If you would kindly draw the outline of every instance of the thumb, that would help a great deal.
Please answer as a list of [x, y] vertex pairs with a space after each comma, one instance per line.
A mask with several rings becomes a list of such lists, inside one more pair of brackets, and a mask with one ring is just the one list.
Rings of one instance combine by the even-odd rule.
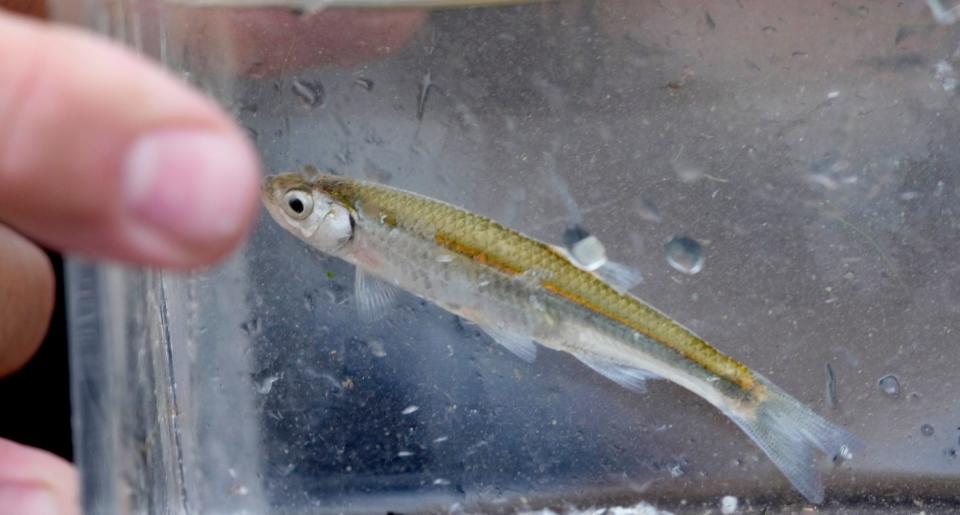
[[190, 267], [217, 260], [238, 243], [256, 214], [258, 170], [255, 154], [239, 129], [214, 104], [129, 52], [80, 32], [0, 13], [0, 140], [0, 221], [55, 249], [98, 257], [175, 267]]
[[0, 513], [21, 514], [57, 513], [62, 514], [75, 514], [79, 512], [78, 501], [78, 482], [76, 473], [71, 465], [58, 457], [44, 451], [27, 447], [4, 439], [0, 439]]

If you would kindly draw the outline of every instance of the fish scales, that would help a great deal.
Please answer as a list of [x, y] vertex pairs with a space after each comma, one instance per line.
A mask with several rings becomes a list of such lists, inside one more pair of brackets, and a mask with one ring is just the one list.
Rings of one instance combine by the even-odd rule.
[[382, 216], [388, 224], [413, 232], [423, 238], [433, 238], [436, 243], [452, 251], [511, 274], [543, 274], [539, 279], [545, 289], [626, 326], [681, 354], [719, 377], [735, 384], [747, 392], [757, 385], [752, 374], [746, 366], [720, 352], [692, 333], [634, 297], [618, 292], [592, 274], [576, 267], [550, 246], [530, 239], [483, 216], [471, 213], [442, 202], [427, 199], [414, 194], [351, 181], [323, 178], [316, 184], [369, 215]]

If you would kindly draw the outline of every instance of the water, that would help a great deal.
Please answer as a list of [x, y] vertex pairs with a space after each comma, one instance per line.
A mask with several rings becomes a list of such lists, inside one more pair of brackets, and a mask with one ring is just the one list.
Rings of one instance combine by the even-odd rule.
[[[429, 12], [412, 10], [294, 13], [280, 9], [195, 12], [158, 5], [105, 11], [97, 18], [212, 94], [251, 132], [268, 171], [295, 170], [309, 164], [329, 172], [386, 183], [464, 207], [552, 244], [565, 246], [564, 231], [575, 223], [592, 239], [582, 260], [596, 263], [598, 254], [645, 272], [646, 281], [632, 291], [868, 443], [868, 452], [821, 465], [828, 488], [827, 512], [950, 511], [958, 474], [955, 340], [960, 331], [960, 253], [956, 135], [960, 130], [955, 86], [960, 32], [935, 25], [923, 3], [870, 2], [868, 11], [837, 3], [766, 6], [574, 0]], [[717, 512], [728, 495], [740, 511], [797, 512], [806, 506], [758, 449], [716, 410], [674, 384], [652, 380], [642, 395], [620, 388], [568, 356], [541, 348], [532, 364], [516, 358], [471, 324], [404, 294], [375, 323], [361, 321], [355, 308], [353, 267], [312, 251], [264, 217], [241, 254], [225, 265], [189, 278], [106, 268], [85, 303], [104, 303], [89, 319], [104, 324], [71, 344], [106, 361], [93, 363], [76, 392], [116, 388], [79, 406], [89, 427], [105, 428], [77, 441], [104, 444], [80, 455], [92, 491], [121, 505], [162, 513], [169, 499], [186, 499], [194, 512], [335, 512], [502, 511], [563, 507], [650, 506], [678, 513]]]

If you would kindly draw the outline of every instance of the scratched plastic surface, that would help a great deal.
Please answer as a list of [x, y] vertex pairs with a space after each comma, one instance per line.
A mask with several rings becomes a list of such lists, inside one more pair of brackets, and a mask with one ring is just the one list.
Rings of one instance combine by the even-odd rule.
[[[960, 25], [937, 25], [926, 3], [885, 1], [735, 2], [571, 1], [427, 11], [190, 8], [156, 1], [61, 2], [57, 14], [121, 39], [214, 96], [248, 129], [269, 172], [294, 170], [306, 165], [401, 187], [464, 206], [546, 241], [561, 243], [572, 225], [599, 238], [611, 258], [642, 270], [646, 281], [633, 291], [869, 443], [868, 451], [841, 466], [821, 463], [828, 485], [826, 512], [953, 510], [960, 478], [957, 339], [960, 332], [960, 139]], [[479, 512], [645, 505], [676, 513], [794, 511], [806, 506], [760, 451], [717, 411], [677, 386], [655, 381], [644, 396], [624, 391], [565, 355], [543, 350], [533, 364], [523, 362], [456, 317], [408, 296], [379, 323], [364, 326], [355, 315], [352, 267], [312, 252], [263, 216], [244, 250], [222, 267], [187, 277], [71, 262], [70, 270], [74, 390], [79, 458], [89, 513]]]

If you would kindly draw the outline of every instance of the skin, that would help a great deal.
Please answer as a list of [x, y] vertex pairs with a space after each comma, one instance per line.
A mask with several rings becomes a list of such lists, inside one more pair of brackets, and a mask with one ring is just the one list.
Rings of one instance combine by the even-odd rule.
[[[42, 1], [0, 0], [0, 37], [0, 153], [0, 377], [14, 373], [30, 359], [45, 334], [54, 301], [53, 269], [39, 246], [88, 258], [183, 270], [213, 264], [225, 258], [246, 236], [257, 212], [257, 196], [260, 168], [254, 149], [236, 124], [215, 104], [150, 63], [117, 46], [78, 30], [49, 24], [36, 19], [47, 14]], [[308, 66], [374, 59], [407, 42], [426, 16], [423, 12], [407, 11], [385, 14], [373, 13], [289, 19], [287, 13], [268, 13], [265, 18], [226, 21], [254, 28], [234, 41], [240, 65], [273, 60], [268, 48], [284, 48], [291, 57], [282, 68], [236, 69], [263, 75]], [[35, 514], [78, 514], [77, 474], [70, 464], [49, 453], [0, 439], [0, 513]], [[319, 28], [320, 38], [289, 43], [291, 22], [303, 29]], [[222, 18], [212, 10], [192, 18], [196, 28]], [[349, 31], [354, 38], [334, 37], [335, 29]]]

